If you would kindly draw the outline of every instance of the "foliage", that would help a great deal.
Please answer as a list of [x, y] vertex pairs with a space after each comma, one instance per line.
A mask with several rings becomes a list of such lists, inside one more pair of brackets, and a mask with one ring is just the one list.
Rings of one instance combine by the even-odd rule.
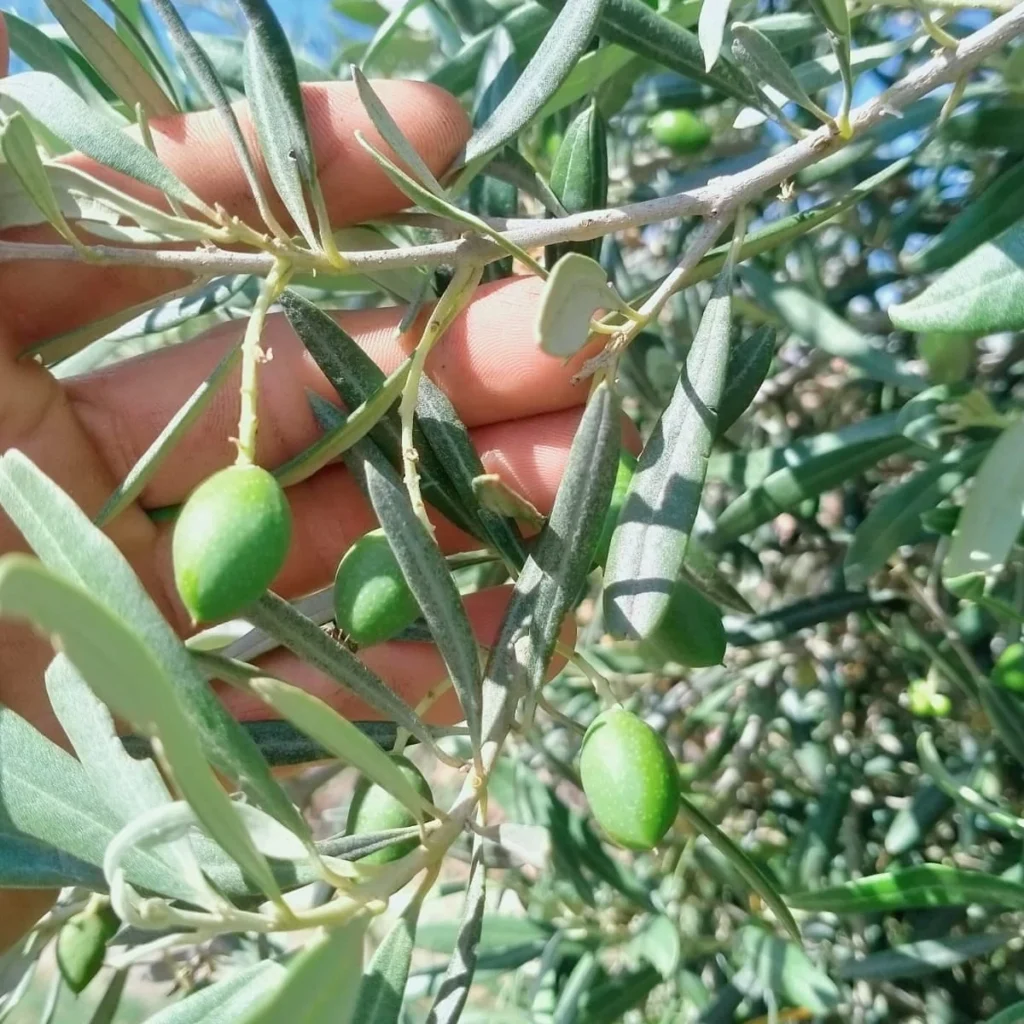
[[[13, 711], [0, 707], [0, 887], [63, 887], [59, 903], [6, 958], [0, 1020], [16, 1020], [51, 943], [61, 964], [44, 1018], [53, 1020], [62, 987], [103, 993], [91, 1019], [112, 1021], [150, 951], [177, 958], [175, 996], [151, 1021], [452, 1022], [1021, 1021], [1021, 928], [1024, 918], [1024, 708], [1017, 679], [1024, 608], [1024, 286], [1024, 9], [1002, 0], [772, 3], [754, 0], [405, 0], [335, 0], [336, 13], [369, 28], [323, 69], [295, 53], [267, 0], [239, 0], [232, 34], [193, 36], [172, 0], [47, 0], [60, 33], [9, 16], [10, 43], [26, 69], [0, 81], [0, 230], [48, 224], [61, 236], [61, 259], [191, 270], [193, 284], [33, 346], [27, 354], [62, 379], [186, 340], [218, 320], [245, 318], [244, 335], [163, 429], [93, 520], [20, 451], [0, 456], [0, 504], [34, 553], [0, 556], [0, 615], [26, 620], [55, 641], [46, 692], [76, 756], [59, 748]], [[218, 574], [215, 597], [182, 594], [198, 619], [239, 613], [244, 635], [224, 624], [181, 641], [103, 530], [142, 492], [214, 397], [240, 369], [237, 479], [254, 472], [260, 384], [276, 370], [261, 348], [266, 318], [281, 311], [347, 412], [310, 394], [321, 439], [260, 477], [273, 497], [343, 460], [381, 525], [346, 554], [336, 587], [289, 602], [264, 586], [286, 559], [285, 507], [226, 493], [151, 513], [173, 525], [181, 572]], [[583, 412], [553, 508], [539, 510], [481, 463], [470, 433], [424, 364], [481, 285], [517, 274], [543, 278], [535, 341], [552, 360], [575, 358]], [[331, 225], [301, 83], [341, 77], [376, 132], [351, 139], [408, 200], [406, 212], [370, 224]], [[252, 223], [209, 205], [155, 155], [148, 119], [213, 107], [254, 195]], [[462, 99], [475, 129], [454, 167], [432, 171], [403, 134], [368, 75], [425, 77]], [[358, 644], [435, 642], [448, 675], [414, 708], [357, 655]], [[386, 377], [327, 312], [406, 303], [411, 356]], [[321, 698], [266, 674], [256, 658], [281, 645], [372, 707], [382, 722], [350, 722]], [[343, 765], [361, 775], [347, 831], [331, 835], [318, 793]], [[504, 583], [509, 598], [500, 629], [481, 647], [464, 599]], [[213, 694], [213, 679], [241, 690], [283, 721], [239, 726]], [[437, 729], [426, 715], [449, 687], [464, 724]], [[443, 553], [434, 528], [441, 517], [473, 539], [472, 550]], [[53, 258], [54, 248], [6, 239], [0, 262]], [[121, 175], [100, 180], [59, 158], [73, 148]], [[620, 441], [624, 415], [644, 439], [637, 461]], [[270, 766], [330, 761], [282, 780]], [[245, 95], [255, 131], [244, 132], [232, 101]]]

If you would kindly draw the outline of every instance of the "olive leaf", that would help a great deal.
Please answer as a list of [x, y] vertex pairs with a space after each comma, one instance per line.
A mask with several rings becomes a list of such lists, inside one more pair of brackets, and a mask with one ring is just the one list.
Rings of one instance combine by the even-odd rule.
[[851, 443], [840, 450], [810, 457], [797, 466], [777, 470], [769, 475], [760, 483], [735, 499], [718, 517], [711, 540], [716, 547], [724, 546], [779, 515], [796, 507], [803, 501], [836, 487], [886, 458], [911, 447], [911, 442], [902, 436]]
[[963, 332], [979, 335], [1006, 330], [1016, 330], [1024, 326], [1024, 221], [1019, 221], [990, 240], [983, 243], [946, 270], [921, 293], [909, 301], [890, 306], [887, 313], [896, 327], [913, 331]]
[[151, 0], [186, 67], [198, 83], [206, 99], [218, 112], [264, 222], [275, 234], [284, 235], [272, 213], [252, 155], [226, 91], [211, 60], [189, 31], [171, 0]]
[[527, 498], [514, 490], [497, 474], [483, 474], [473, 479], [473, 490], [483, 507], [497, 514], [520, 520], [539, 528], [544, 525], [545, 518]]
[[256, 849], [223, 788], [208, 765], [193, 729], [180, 705], [173, 684], [142, 639], [90, 595], [26, 555], [13, 554], [0, 557], [0, 613], [27, 619], [37, 628], [59, 638], [63, 652], [100, 699], [141, 732], [158, 737], [177, 784], [211, 836], [229, 853], [269, 897], [281, 895], [268, 865]]
[[426, 188], [441, 199], [445, 198], [445, 192], [430, 169], [405, 136], [373, 89], [371, 85], [359, 68], [353, 65], [351, 70], [361, 102], [375, 128], [394, 153]]
[[[327, 314], [293, 291], [285, 291], [278, 301], [293, 329], [346, 406], [351, 410], [370, 400], [385, 382], [385, 374], [347, 333]], [[453, 523], [472, 534], [477, 533], [471, 518], [454, 495], [445, 470], [421, 432], [414, 436], [420, 459], [419, 468], [422, 489], [427, 500]], [[401, 429], [397, 411], [389, 411], [377, 423], [369, 435], [395, 465], [401, 464]], [[341, 412], [321, 400], [313, 407], [326, 430], [340, 427]], [[421, 379], [421, 396], [427, 388]]]
[[698, 25], [698, 40], [704, 56], [705, 71], [710, 72], [717, 62], [723, 43], [726, 25], [728, 19], [731, 0], [702, 0]]
[[945, 585], [955, 592], [975, 581], [983, 582], [986, 578], [999, 573], [1005, 565], [1016, 542], [1024, 517], [1024, 470], [1022, 466], [1021, 451], [1024, 444], [1024, 420], [1017, 420], [1004, 430], [985, 456], [975, 477], [966, 503], [959, 517], [950, 547], [942, 564], [942, 573]]
[[549, 518], [517, 580], [496, 641], [487, 664], [482, 687], [483, 740], [502, 736], [519, 697], [539, 687], [565, 616], [575, 602], [591, 566], [613, 490], [620, 447], [619, 398], [607, 382], [602, 382], [592, 393], [571, 446], [563, 477]]
[[285, 968], [275, 960], [265, 960], [242, 968], [206, 987], [166, 1007], [148, 1019], [147, 1024], [236, 1024], [243, 1014], [268, 996], [270, 992], [280, 986], [285, 975]]
[[306, 203], [308, 196], [316, 216], [322, 245], [334, 247], [317, 173], [317, 167], [307, 123], [294, 58], [283, 29], [267, 0], [238, 0], [250, 29], [246, 39], [244, 75], [246, 96], [249, 100], [260, 149], [277, 192], [300, 232], [312, 249], [319, 248]]
[[0, 80], [0, 98], [14, 103], [68, 145], [105, 166], [122, 173], [208, 215], [213, 212], [150, 151], [124, 133], [116, 121], [90, 107], [70, 88], [52, 74], [41, 72], [25, 72]]
[[764, 901], [787, 931], [798, 943], [802, 941], [799, 929], [783, 897], [768, 874], [690, 800], [680, 793], [680, 814], [722, 854], [726, 857], [743, 879]]
[[921, 514], [931, 509], [972, 475], [988, 451], [988, 443], [976, 443], [965, 449], [957, 449], [924, 466], [883, 497], [858, 526], [844, 560], [844, 572], [848, 585], [854, 587], [862, 585], [884, 567], [889, 558], [898, 547], [914, 540], [921, 527]]
[[625, 313], [629, 308], [608, 283], [605, 271], [596, 261], [577, 252], [567, 252], [554, 266], [545, 285], [537, 315], [535, 331], [542, 350], [553, 357], [568, 358], [576, 354], [586, 343], [590, 334], [590, 324], [593, 314], [600, 309], [611, 309]]
[[360, 59], [360, 69], [365, 72], [374, 61], [387, 47], [391, 40], [409, 18], [426, 0], [406, 0], [401, 5], [393, 8], [385, 19], [380, 24], [364, 50]]
[[920, 977], [937, 972], [949, 970], [964, 962], [984, 957], [1005, 945], [1013, 936], [1007, 932], [955, 936], [939, 939], [929, 939], [894, 945], [889, 949], [844, 962], [839, 968], [838, 975], [845, 980], [888, 980]]
[[272, 635], [305, 661], [377, 709], [428, 746], [434, 754], [449, 764], [452, 760], [440, 750], [432, 733], [407, 704], [382, 680], [347, 649], [329, 636], [309, 619], [283, 599], [269, 591], [258, 601], [244, 610], [245, 618]]
[[325, 1013], [329, 1013], [332, 1024], [348, 1024], [352, 1021], [359, 989], [356, 983], [362, 968], [364, 937], [368, 921], [367, 914], [360, 914], [321, 937], [310, 942], [288, 963], [286, 975], [264, 998], [243, 1016], [235, 1018], [239, 1024], [280, 1024], [284, 1020], [297, 1024], [322, 1024]]
[[394, 924], [376, 950], [362, 978], [353, 1020], [367, 1024], [399, 1024], [404, 993], [410, 970], [415, 941], [416, 927], [422, 903], [422, 890], [410, 903]]
[[108, 609], [142, 638], [180, 694], [192, 730], [211, 762], [257, 803], [299, 834], [307, 832], [307, 825], [272, 774], [251, 739], [210, 690], [205, 679], [193, 663], [190, 654], [161, 615], [133, 570], [110, 539], [97, 529], [72, 500], [21, 453], [11, 449], [0, 460], [0, 504], [41, 560], [49, 567], [102, 600]]
[[[402, 480], [385, 459], [369, 456], [363, 463], [367, 493], [404, 577], [425, 617], [463, 708], [475, 751], [480, 749], [480, 661], [476, 641], [458, 590], [440, 550], [427, 528], [416, 514]], [[355, 450], [356, 456], [369, 448]]]
[[467, 144], [464, 159], [465, 167], [459, 179], [463, 183], [471, 179], [485, 164], [491, 155], [517, 136], [534, 118], [570, 72], [589, 44], [594, 34], [604, 0], [566, 0], [556, 19], [514, 86], [483, 125], [474, 133]]
[[[154, 808], [170, 804], [172, 799], [154, 762], [136, 760], [125, 751], [117, 735], [113, 718], [104, 703], [97, 697], [63, 654], [57, 654], [47, 669], [45, 679], [47, 694], [54, 712], [84, 769], [100, 796], [123, 826], [136, 816]], [[180, 891], [190, 891], [200, 905], [216, 905], [194, 853], [186, 840], [168, 845], [158, 856], [180, 879]]]
[[752, 334], [735, 345], [730, 352], [727, 368], [727, 377], [719, 403], [716, 427], [718, 437], [722, 436], [749, 407], [767, 376], [775, 354], [776, 340], [776, 330], [770, 325], [762, 325]]
[[186, 400], [142, 455], [108, 499], [95, 518], [96, 526], [103, 526], [115, 518], [139, 496], [162, 465], [218, 392], [218, 388], [235, 369], [241, 356], [240, 344], [230, 348], [210, 374]]
[[176, 106], [137, 58], [131, 49], [103, 19], [82, 0], [46, 0], [47, 6], [84, 56], [124, 102], [130, 111], [139, 105], [148, 117], [163, 117], [178, 113]]
[[475, 836], [463, 914], [454, 949], [426, 1019], [427, 1024], [457, 1024], [465, 1006], [476, 969], [485, 906], [486, 886], [486, 870], [483, 864], [483, 841], [479, 836]]
[[411, 363], [408, 358], [386, 379], [372, 397], [354, 409], [336, 428], [329, 430], [319, 439], [306, 449], [276, 469], [274, 474], [282, 486], [287, 487], [306, 479], [339, 457], [369, 433], [399, 398], [408, 376]]
[[15, 112], [0, 129], [0, 150], [25, 191], [42, 214], [61, 236], [84, 255], [87, 250], [68, 223], [48, 177], [29, 126], [23, 114]]
[[732, 51], [737, 60], [747, 71], [752, 81], [763, 87], [769, 86], [778, 93], [770, 98], [776, 102], [791, 100], [825, 122], [830, 120], [829, 114], [810, 98], [800, 81], [770, 39], [751, 25], [738, 22], [732, 25]]
[[732, 266], [727, 264], [706, 306], [670, 403], [659, 419], [641, 455], [613, 536], [605, 575], [604, 608], [607, 625], [614, 635], [642, 638], [651, 634], [665, 610], [674, 584], [684, 562], [687, 540], [697, 516], [711, 446], [717, 432], [717, 412], [726, 379], [731, 325]]
[[895, 870], [861, 878], [810, 892], [788, 893], [785, 899], [790, 908], [814, 912], [824, 911], [839, 915], [882, 912], [913, 908], [965, 906], [973, 903], [1016, 909], [1024, 908], [1024, 885], [980, 871], [965, 870], [936, 864], [926, 864], [915, 867]]

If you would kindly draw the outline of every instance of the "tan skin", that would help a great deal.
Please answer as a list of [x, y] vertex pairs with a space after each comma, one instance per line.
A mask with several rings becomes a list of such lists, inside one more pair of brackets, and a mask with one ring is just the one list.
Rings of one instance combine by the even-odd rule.
[[[235, 324], [221, 327], [192, 342], [60, 384], [37, 364], [17, 360], [24, 347], [185, 283], [184, 275], [151, 269], [27, 262], [0, 264], [0, 451], [20, 448], [92, 515], [242, 328]], [[543, 511], [550, 508], [588, 388], [570, 382], [588, 352], [566, 365], [539, 352], [531, 330], [540, 281], [525, 277], [483, 287], [428, 361], [429, 374], [446, 390], [466, 423], [488, 471], [499, 473]], [[191, 629], [171, 582], [168, 526], [154, 524], [146, 510], [183, 500], [199, 481], [233, 460], [238, 407], [237, 383], [228, 382], [143, 495], [107, 528], [169, 619], [184, 636]], [[305, 86], [304, 96], [329, 212], [334, 226], [385, 216], [407, 205], [353, 139], [357, 129], [376, 141], [376, 134], [348, 83]], [[330, 467], [288, 491], [295, 523], [292, 551], [273, 588], [286, 598], [328, 585], [343, 551], [374, 522], [350, 475], [341, 467]], [[273, 356], [260, 385], [258, 463], [271, 468], [310, 444], [319, 434], [303, 394], [306, 387], [332, 398], [331, 389], [280, 316], [269, 321], [264, 344]], [[159, 155], [197, 194], [259, 224], [243, 177], [215, 115], [203, 113], [154, 121], [152, 128]], [[437, 88], [413, 82], [379, 82], [375, 86], [397, 122], [436, 174], [443, 172], [468, 137], [469, 126], [458, 102]], [[20, 625], [0, 624], [0, 700], [57, 742], [65, 742], [44, 694], [41, 675], [52, 653], [49, 646]], [[426, 644], [385, 644], [362, 653], [365, 661], [412, 704], [446, 675], [436, 651]], [[416, 332], [396, 337], [401, 308], [341, 314], [340, 323], [385, 370], [391, 371], [416, 342]], [[277, 651], [264, 659], [266, 670], [315, 691], [352, 719], [376, 717], [373, 711], [288, 655]], [[4, 891], [0, 893], [0, 949], [5, 949], [45, 911], [55, 897], [52, 891]], [[472, 623], [482, 644], [494, 639], [510, 589], [502, 587], [472, 595], [466, 602]], [[266, 717], [266, 709], [234, 691], [224, 691], [225, 703], [241, 719]], [[147, 191], [75, 154], [69, 161], [138, 195]], [[447, 552], [479, 546], [449, 525], [439, 521], [438, 538]], [[15, 527], [0, 514], [0, 553], [26, 549]], [[54, 242], [58, 236], [48, 227], [10, 229], [4, 239]], [[459, 718], [455, 700], [446, 697], [432, 712], [436, 722]], [[0, 17], [0, 76], [9, 67], [6, 31]]]

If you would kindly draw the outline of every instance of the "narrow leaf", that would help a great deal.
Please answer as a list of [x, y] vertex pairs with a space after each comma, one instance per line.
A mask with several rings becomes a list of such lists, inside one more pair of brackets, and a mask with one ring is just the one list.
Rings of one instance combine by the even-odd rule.
[[421, 905], [420, 898], [414, 898], [376, 950], [362, 978], [353, 1019], [363, 1024], [399, 1024], [404, 993], [409, 974], [415, 941], [416, 927]]
[[34, 559], [20, 554], [0, 557], [0, 613], [26, 618], [37, 628], [59, 638], [63, 652], [100, 699], [140, 731], [158, 737], [178, 785], [210, 835], [231, 855], [267, 895], [278, 895], [278, 889], [265, 859], [257, 852], [223, 788], [208, 765], [195, 734], [180, 706], [171, 681], [140, 639], [89, 594], [55, 574]]
[[555, 21], [515, 85], [482, 127], [474, 133], [467, 145], [465, 154], [466, 174], [472, 176], [487, 160], [489, 156], [518, 135], [533, 119], [567, 76], [590, 43], [595, 31], [604, 0], [566, 0]]
[[211, 762], [262, 807], [300, 835], [308, 831], [307, 825], [270, 771], [251, 738], [214, 695], [183, 644], [160, 613], [133, 570], [110, 539], [97, 529], [72, 500], [19, 452], [11, 450], [0, 459], [0, 503], [42, 562], [98, 598], [141, 638], [180, 694], [193, 731]]
[[718, 437], [722, 436], [749, 407], [767, 376], [775, 354], [776, 333], [772, 325], [763, 325], [752, 334], [735, 345], [729, 355], [726, 380], [719, 404], [716, 428]]
[[698, 38], [704, 57], [706, 71], [710, 72], [717, 62], [722, 46], [731, 0], [703, 0], [698, 23]]
[[642, 638], [649, 635], [665, 612], [673, 586], [683, 564], [687, 541], [699, 508], [711, 446], [717, 433], [717, 412], [725, 382], [728, 362], [731, 321], [732, 268], [728, 264], [709, 299], [670, 403], [658, 421], [642, 453], [612, 540], [605, 577], [604, 608], [608, 628], [615, 635]]
[[346, 648], [334, 640], [287, 602], [269, 592], [244, 612], [247, 620], [270, 633], [302, 659], [380, 711], [387, 717], [416, 737], [444, 760], [451, 761], [438, 749], [434, 736], [408, 705], [385, 683]]
[[326, 432], [318, 441], [276, 469], [274, 474], [283, 487], [291, 486], [313, 475], [355, 445], [373, 429], [399, 398], [411, 367], [408, 359], [386, 379], [372, 397], [357, 407], [335, 428]]
[[484, 675], [482, 703], [484, 741], [502, 736], [519, 697], [539, 686], [565, 616], [576, 600], [591, 567], [614, 486], [620, 446], [620, 408], [617, 396], [606, 381], [593, 391], [572, 444], [563, 477], [548, 521], [518, 579]]
[[236, 1024], [241, 1015], [267, 996], [270, 991], [280, 985], [285, 973], [284, 968], [275, 961], [267, 960], [246, 967], [167, 1007], [148, 1019], [147, 1024]]
[[694, 804], [685, 795], [680, 794], [680, 814], [698, 831], [727, 859], [753, 891], [757, 892], [787, 931], [798, 943], [802, 942], [798, 927], [782, 896], [769, 876], [728, 836]]
[[969, 871], [941, 865], [929, 864], [870, 876], [813, 891], [789, 894], [784, 898], [791, 908], [814, 912], [823, 911], [840, 915], [882, 912], [925, 907], [964, 906], [974, 903], [1017, 910], [1024, 908], [1024, 886], [981, 871]]
[[309, 943], [289, 962], [286, 975], [266, 997], [242, 1017], [236, 1019], [239, 1024], [281, 1024], [284, 1020], [292, 1024], [321, 1024], [328, 1019], [333, 1024], [348, 1024], [352, 1021], [359, 989], [357, 982], [361, 973], [364, 937], [368, 918], [361, 915]]
[[139, 104], [149, 117], [163, 117], [178, 113], [176, 107], [131, 50], [110, 26], [82, 0], [46, 0], [47, 5], [83, 55], [132, 111]]
[[99, 114], [58, 78], [44, 72], [26, 72], [0, 80], [0, 97], [6, 97], [42, 124], [70, 147], [79, 151], [103, 165], [159, 190], [200, 211], [208, 211], [206, 205], [147, 149], [124, 133], [117, 122], [106, 116]]
[[934, 940], [925, 940], [897, 945], [888, 950], [874, 953], [860, 959], [843, 961], [838, 968], [838, 975], [845, 980], [868, 979], [878, 981], [920, 977], [950, 969], [966, 961], [984, 957], [1005, 945], [1012, 937], [1011, 933], [997, 933], [955, 936]]
[[750, 25], [736, 22], [732, 27], [732, 52], [754, 82], [770, 85], [785, 97], [823, 120], [829, 120], [826, 112], [810, 98], [782, 55], [768, 37]]
[[352, 66], [352, 73], [361, 102], [375, 128], [396, 156], [420, 182], [435, 195], [445, 199], [445, 191], [423, 159], [407, 139], [382, 102], [377, 96], [368, 80], [358, 67]]
[[480, 941], [485, 903], [486, 870], [483, 865], [483, 842], [478, 835], [474, 840], [474, 846], [462, 920], [452, 955], [427, 1017], [427, 1024], [457, 1024], [466, 1003], [475, 972]]
[[458, 590], [436, 541], [416, 514], [402, 481], [385, 459], [364, 462], [368, 495], [404, 577], [422, 610], [457, 693], [469, 727], [474, 750], [480, 750], [480, 661], [476, 641]]
[[262, 154], [277, 192], [300, 232], [312, 249], [319, 248], [306, 203], [306, 189], [311, 197], [318, 188], [316, 166], [294, 59], [284, 32], [267, 0], [238, 0], [251, 31], [245, 43], [245, 88]]
[[975, 477], [966, 503], [959, 517], [951, 545], [942, 565], [942, 574], [947, 586], [954, 590], [971, 578], [996, 576], [1004, 567], [1016, 542], [1024, 517], [1024, 461], [1021, 456], [1024, 439], [1024, 420], [1018, 420], [1003, 431], [984, 459]]

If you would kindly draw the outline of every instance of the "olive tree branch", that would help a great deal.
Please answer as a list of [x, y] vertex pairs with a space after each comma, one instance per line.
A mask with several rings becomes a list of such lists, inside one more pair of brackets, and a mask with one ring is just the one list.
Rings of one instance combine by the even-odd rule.
[[[517, 221], [504, 232], [509, 241], [527, 250], [565, 241], [584, 241], [626, 229], [685, 216], [717, 217], [720, 211], [752, 200], [794, 176], [800, 170], [824, 158], [941, 85], [958, 79], [1024, 31], [1024, 4], [1020, 4], [952, 47], [935, 55], [881, 95], [860, 106], [851, 115], [851, 136], [844, 140], [831, 126], [824, 126], [744, 172], [713, 179], [699, 188], [620, 207], [528, 222]], [[266, 253], [237, 253], [219, 249], [197, 251], [142, 249], [114, 246], [93, 246], [94, 258], [109, 264], [151, 266], [210, 274], [248, 273], [263, 276], [269, 275], [276, 257]], [[477, 235], [404, 248], [346, 253], [346, 274], [411, 267], [489, 262], [504, 257], [505, 251], [493, 242]], [[0, 241], [0, 263], [22, 260], [73, 261], [80, 258], [72, 246]], [[336, 267], [311, 260], [294, 259], [298, 270], [307, 262], [326, 272], [339, 273]]]

